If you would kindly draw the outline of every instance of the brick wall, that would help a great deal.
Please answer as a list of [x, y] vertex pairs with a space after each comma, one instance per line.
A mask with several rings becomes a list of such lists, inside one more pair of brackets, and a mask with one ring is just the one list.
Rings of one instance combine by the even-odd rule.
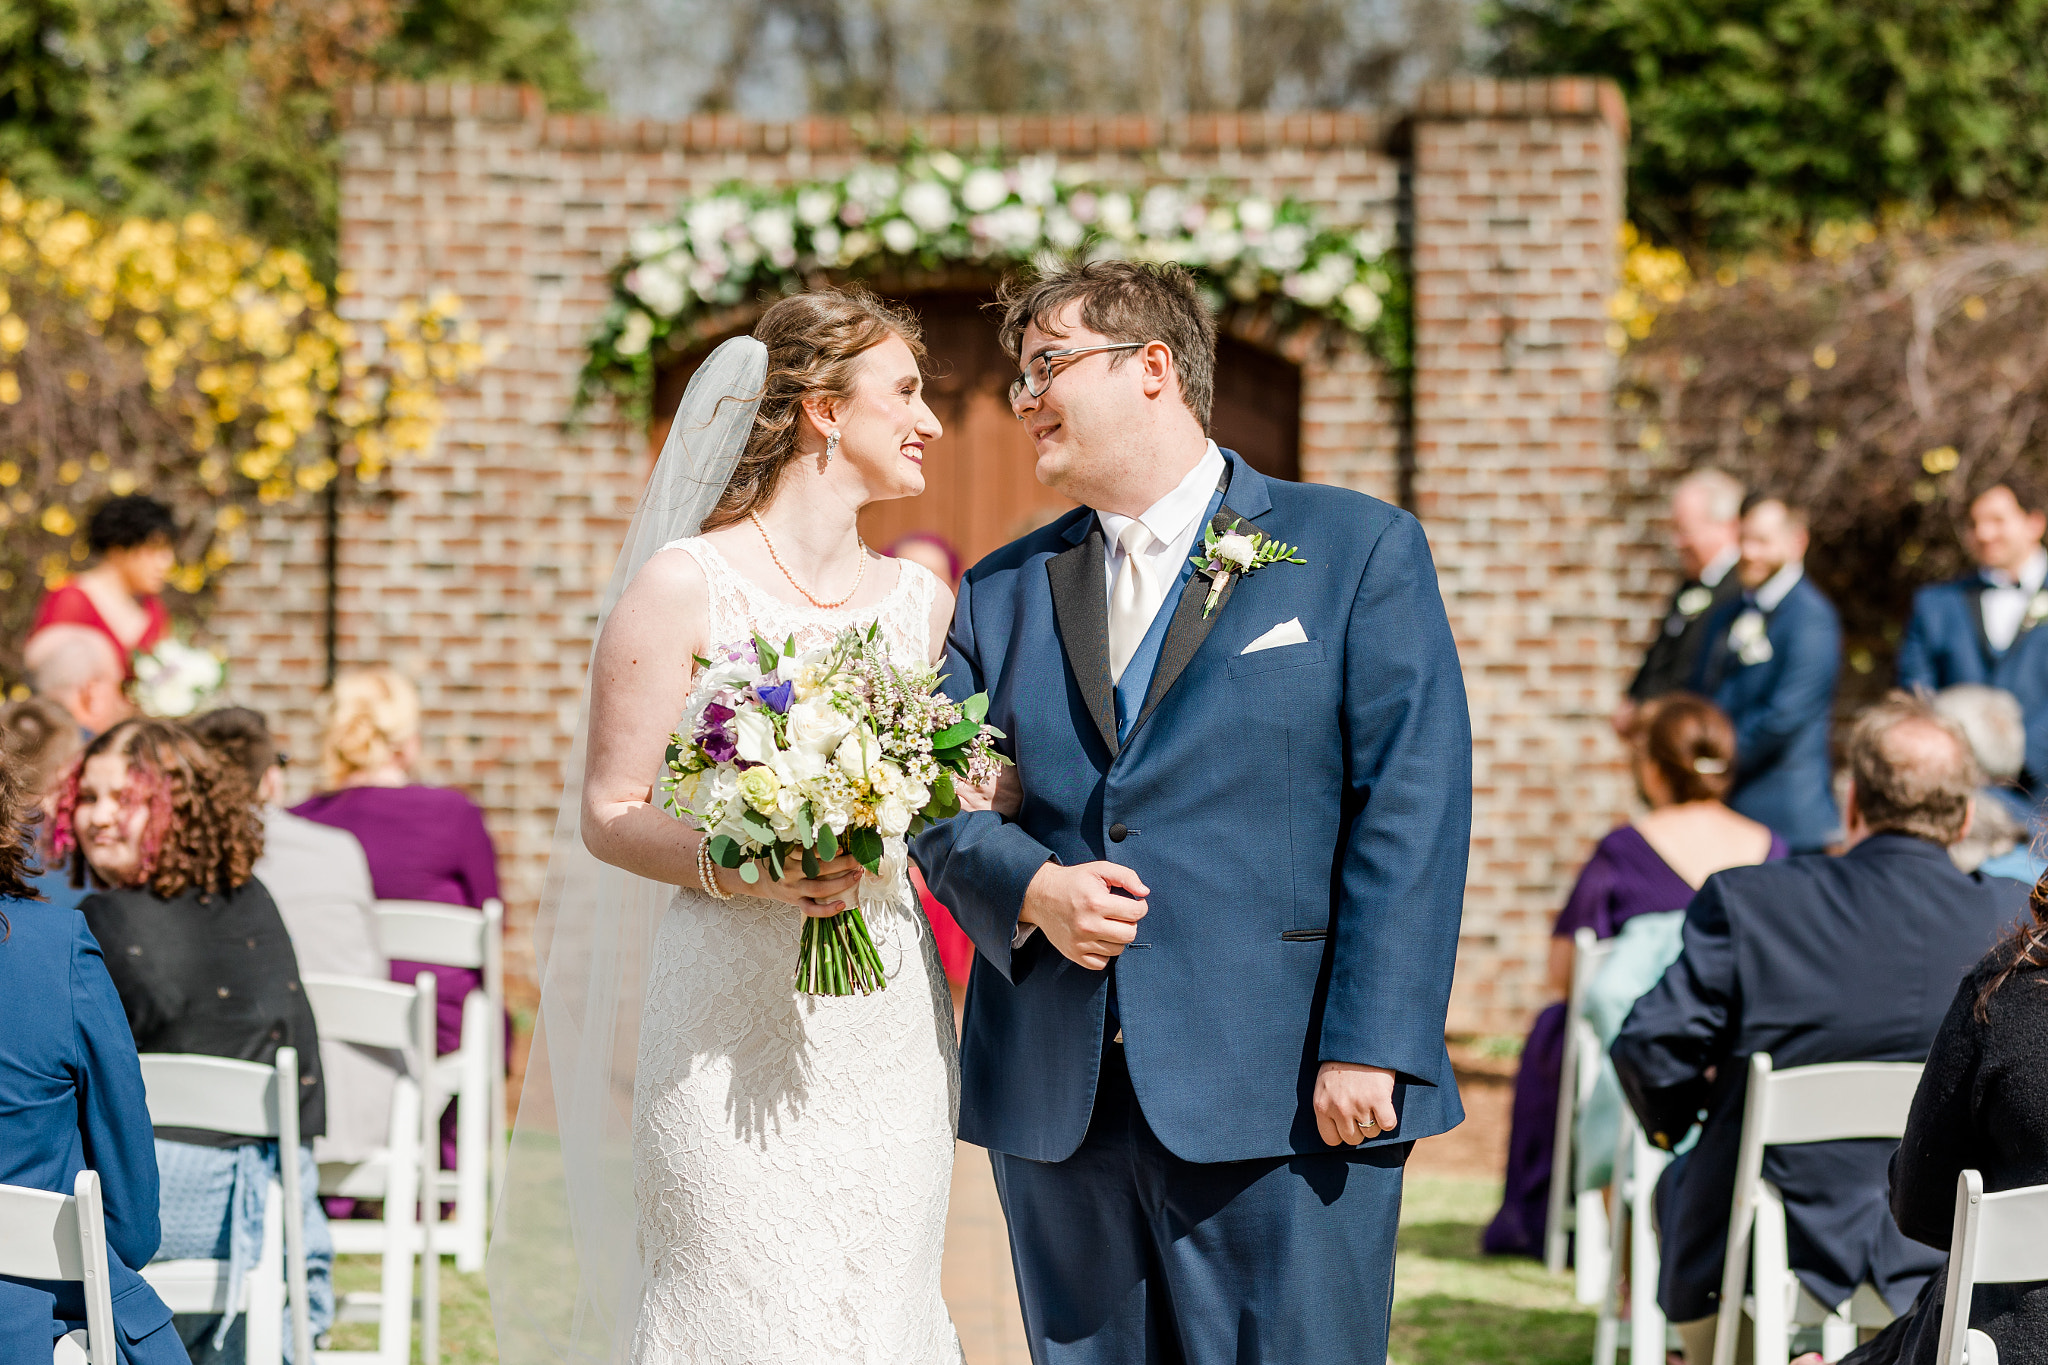
[[[584, 341], [608, 300], [606, 280], [633, 226], [664, 216], [678, 199], [738, 178], [774, 182], [842, 172], [872, 146], [916, 134], [933, 147], [1056, 153], [1103, 179], [1182, 180], [1310, 201], [1335, 221], [1393, 223], [1411, 174], [1421, 327], [1415, 418], [1416, 483], [1472, 686], [1481, 788], [1456, 1030], [1515, 1029], [1539, 998], [1541, 934], [1587, 845], [1622, 808], [1625, 794], [1597, 723], [1647, 617], [1650, 583], [1605, 505], [1621, 480], [1606, 424], [1611, 365], [1602, 338], [1618, 218], [1623, 117], [1611, 88], [1570, 81], [1509, 85], [1470, 83], [1431, 89], [1411, 120], [1340, 114], [1179, 119], [1003, 117], [768, 124], [714, 116], [663, 124], [547, 114], [530, 92], [494, 87], [382, 87], [354, 92], [346, 137], [341, 252], [354, 310], [374, 319], [399, 298], [445, 287], [461, 294], [497, 349], [478, 381], [452, 398], [438, 448], [342, 499], [337, 650], [342, 665], [389, 661], [421, 681], [428, 714], [422, 779], [463, 786], [483, 805], [500, 853], [518, 960], [540, 890], [596, 608], [647, 463], [646, 436], [601, 412], [564, 427]], [[279, 723], [310, 789], [323, 650], [325, 526], [318, 507], [266, 513], [249, 527], [245, 562], [225, 576], [213, 624], [233, 657], [235, 692]], [[1303, 354], [1302, 473], [1393, 499], [1401, 484], [1399, 387], [1368, 356]]]

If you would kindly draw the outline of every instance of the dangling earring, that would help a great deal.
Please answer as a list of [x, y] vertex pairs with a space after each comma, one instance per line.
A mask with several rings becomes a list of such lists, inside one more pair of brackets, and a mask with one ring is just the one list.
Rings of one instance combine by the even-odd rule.
[[833, 458], [837, 454], [841, 438], [839, 432], [835, 430], [828, 434], [824, 453], [824, 463], [827, 468]]

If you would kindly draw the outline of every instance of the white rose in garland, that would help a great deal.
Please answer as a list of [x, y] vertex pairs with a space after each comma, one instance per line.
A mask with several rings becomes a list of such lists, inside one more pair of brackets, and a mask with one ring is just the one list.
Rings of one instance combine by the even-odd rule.
[[900, 167], [866, 163], [838, 179], [773, 188], [736, 184], [680, 205], [671, 222], [639, 226], [629, 234], [630, 254], [615, 273], [613, 303], [591, 340], [578, 394], [579, 406], [606, 390], [623, 396], [635, 412], [644, 410], [663, 360], [710, 336], [705, 329], [727, 325], [728, 310], [771, 295], [801, 292], [826, 271], [852, 278], [940, 269], [959, 262], [999, 271], [1025, 265], [1049, 253], [1181, 263], [1195, 273], [1212, 307], [1259, 304], [1283, 327], [1321, 326], [1356, 337], [1396, 367], [1407, 365], [1406, 282], [1386, 223], [1324, 224], [1299, 201], [1207, 196], [1182, 183], [1124, 187], [1071, 179], [1051, 156], [970, 164], [944, 151], [907, 154]]

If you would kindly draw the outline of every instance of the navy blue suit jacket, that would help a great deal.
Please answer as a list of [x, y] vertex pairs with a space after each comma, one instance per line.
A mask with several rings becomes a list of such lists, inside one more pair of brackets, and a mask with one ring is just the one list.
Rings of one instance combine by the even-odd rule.
[[1984, 583], [1977, 576], [1922, 588], [1915, 594], [1913, 611], [1897, 661], [1899, 686], [1909, 688], [1920, 686], [1936, 691], [1955, 684], [1972, 683], [1998, 687], [2015, 694], [2023, 709], [2027, 736], [2022, 785], [2036, 798], [2048, 793], [2048, 630], [2023, 628], [2003, 654], [1996, 654], [1983, 632], [1979, 600]]
[[[159, 1244], [158, 1171], [138, 1055], [122, 1007], [95, 940], [78, 910], [31, 902], [0, 901], [10, 931], [0, 945], [0, 1183], [70, 1194], [81, 1169], [98, 1171], [103, 1193], [115, 1322], [129, 1361], [164, 1357], [163, 1349], [135, 1350], [141, 1340], [183, 1353], [168, 1325], [172, 1314], [135, 1271], [154, 1255]], [[81, 1286], [0, 1279], [0, 1360], [40, 1344], [39, 1360], [49, 1360], [52, 1319], [83, 1327]]]
[[[1310, 1101], [1316, 1070], [1325, 1059], [1382, 1066], [1397, 1071], [1398, 1143], [1445, 1131], [1463, 1118], [1442, 1038], [1461, 914], [1469, 837], [1471, 736], [1459, 665], [1424, 534], [1410, 515], [1353, 491], [1269, 480], [1228, 451], [1230, 482], [1217, 523], [1237, 520], [1299, 548], [1306, 564], [1276, 563], [1233, 581], [1211, 617], [1201, 617], [1209, 584], [1197, 575], [1179, 598], [1142, 711], [1119, 746], [1107, 666], [1107, 609], [1102, 541], [1094, 513], [1081, 509], [984, 559], [962, 581], [950, 642], [949, 693], [990, 692], [990, 722], [1007, 733], [1024, 791], [1019, 815], [966, 814], [921, 835], [916, 851], [931, 888], [977, 944], [962, 1047], [961, 1137], [994, 1150], [1043, 1162], [1066, 1159], [1086, 1133], [1103, 1049], [1109, 976], [1065, 960], [1040, 932], [1011, 950], [1025, 889], [1044, 862], [1118, 861], [1137, 871], [1151, 892], [1136, 940], [1113, 966], [1128, 1069], [1144, 1113], [1160, 1140], [1185, 1160], [1215, 1162], [1333, 1151], [1317, 1135]], [[1244, 655], [1245, 646], [1276, 625], [1298, 618], [1307, 641]]]
[[1729, 805], [1781, 834], [1794, 851], [1818, 850], [1838, 838], [1841, 826], [1831, 790], [1830, 726], [1841, 653], [1841, 631], [1836, 611], [1810, 579], [1802, 577], [1766, 618], [1771, 658], [1745, 665], [1728, 641], [1729, 629], [1747, 607], [1740, 596], [1715, 609], [1695, 670], [1693, 690], [1712, 699], [1730, 718], [1737, 732], [1736, 777]]
[[[1958, 872], [1942, 847], [1907, 834], [1872, 835], [1843, 856], [1810, 855], [1722, 872], [1708, 879], [1687, 910], [1681, 956], [1630, 1013], [1611, 1050], [1621, 1083], [1648, 1133], [1676, 1141], [1706, 1111], [1698, 1146], [1671, 1167], [1658, 1191], [1663, 1263], [1658, 1299], [1672, 1320], [1694, 1320], [1716, 1312], [1751, 1054], [1769, 1051], [1777, 1069], [1844, 1061], [1924, 1061], [1962, 977], [2025, 909], [2029, 887], [2013, 880]], [[1868, 1278], [1901, 1313], [1943, 1255], [1903, 1237], [1889, 1212], [1887, 1165], [1897, 1142], [1861, 1140], [1772, 1148], [1763, 1170], [1786, 1197], [1792, 1267], [1818, 1299], [1833, 1307]]]

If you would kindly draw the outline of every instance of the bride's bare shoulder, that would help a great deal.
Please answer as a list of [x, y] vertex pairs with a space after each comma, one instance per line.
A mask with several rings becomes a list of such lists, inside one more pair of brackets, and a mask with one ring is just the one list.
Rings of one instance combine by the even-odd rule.
[[691, 652], [700, 652], [707, 625], [708, 584], [703, 567], [693, 555], [677, 545], [655, 552], [635, 573], [606, 621], [601, 649], [609, 650], [624, 645], [634, 650], [667, 648], [678, 657], [687, 658]]

